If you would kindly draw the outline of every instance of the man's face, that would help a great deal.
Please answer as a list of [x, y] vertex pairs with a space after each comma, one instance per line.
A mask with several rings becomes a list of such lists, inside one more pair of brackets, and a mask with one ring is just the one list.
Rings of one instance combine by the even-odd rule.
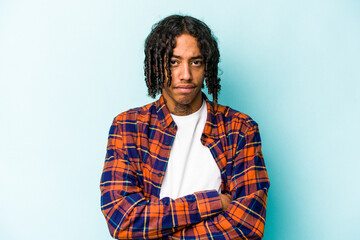
[[175, 38], [176, 44], [175, 48], [173, 50], [173, 54], [170, 60], [171, 77], [172, 77], [171, 85], [170, 88], [167, 84], [168, 80], [166, 76], [164, 86], [162, 89], [162, 93], [166, 101], [166, 104], [170, 112], [176, 115], [187, 115], [198, 110], [202, 104], [202, 96], [201, 89], [204, 79], [204, 67], [203, 58], [197, 43], [197, 39], [187, 34], [183, 34]]

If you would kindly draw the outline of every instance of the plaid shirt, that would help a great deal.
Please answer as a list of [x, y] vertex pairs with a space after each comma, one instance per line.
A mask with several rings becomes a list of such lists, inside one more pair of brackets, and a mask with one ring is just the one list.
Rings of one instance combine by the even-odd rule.
[[122, 239], [261, 239], [264, 231], [267, 195], [269, 182], [261, 151], [261, 143], [257, 124], [248, 116], [227, 107], [212, 103], [205, 98], [208, 110], [207, 121], [201, 139], [202, 144], [209, 148], [220, 170], [222, 179], [221, 192], [231, 194], [233, 199], [226, 211], [222, 210], [219, 194], [216, 190], [199, 191], [189, 195], [175, 199], [167, 198], [159, 199], [160, 191], [171, 149], [176, 133], [177, 128], [161, 96], [159, 100], [151, 104], [119, 114], [114, 120], [110, 130], [106, 157], [100, 185], [101, 191], [101, 208], [113, 238]]

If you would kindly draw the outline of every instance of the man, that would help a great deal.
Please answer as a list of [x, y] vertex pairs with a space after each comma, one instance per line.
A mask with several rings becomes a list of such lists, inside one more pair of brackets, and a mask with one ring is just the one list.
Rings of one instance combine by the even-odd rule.
[[[112, 237], [119, 239], [262, 239], [264, 230], [267, 195], [269, 182], [261, 151], [260, 137], [257, 124], [247, 115], [216, 103], [220, 87], [217, 75], [219, 58], [217, 43], [208, 27], [202, 22], [192, 17], [173, 15], [164, 19], [154, 26], [145, 43], [145, 75], [150, 97], [161, 93], [160, 99], [155, 102], [139, 108], [132, 109], [118, 115], [114, 120], [110, 130], [105, 163], [101, 180], [102, 203], [102, 211], [107, 221]], [[202, 92], [204, 81], [215, 102], [210, 102]]]

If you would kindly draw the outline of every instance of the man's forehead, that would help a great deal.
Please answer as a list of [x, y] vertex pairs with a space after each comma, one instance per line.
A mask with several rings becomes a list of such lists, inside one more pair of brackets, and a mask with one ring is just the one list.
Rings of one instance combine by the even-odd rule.
[[198, 45], [198, 42], [196, 38], [188, 34], [183, 34], [175, 38], [175, 48], [174, 46], [172, 57], [181, 58], [185, 57], [190, 58], [201, 58], [202, 56], [200, 49]]

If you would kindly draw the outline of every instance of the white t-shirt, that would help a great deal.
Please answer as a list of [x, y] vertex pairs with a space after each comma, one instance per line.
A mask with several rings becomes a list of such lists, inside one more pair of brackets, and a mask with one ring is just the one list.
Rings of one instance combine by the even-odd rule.
[[196, 112], [186, 116], [178, 116], [171, 114], [171, 115], [177, 126], [177, 131], [170, 154], [166, 171], [161, 188], [160, 195], [160, 199], [165, 197], [176, 198], [191, 194], [197, 191], [208, 190], [220, 190], [221, 180], [221, 176], [220, 171], [210, 151], [207, 147], [203, 146], [200, 139], [205, 126], [207, 115], [207, 108], [206, 103], [204, 100], [201, 108]]

